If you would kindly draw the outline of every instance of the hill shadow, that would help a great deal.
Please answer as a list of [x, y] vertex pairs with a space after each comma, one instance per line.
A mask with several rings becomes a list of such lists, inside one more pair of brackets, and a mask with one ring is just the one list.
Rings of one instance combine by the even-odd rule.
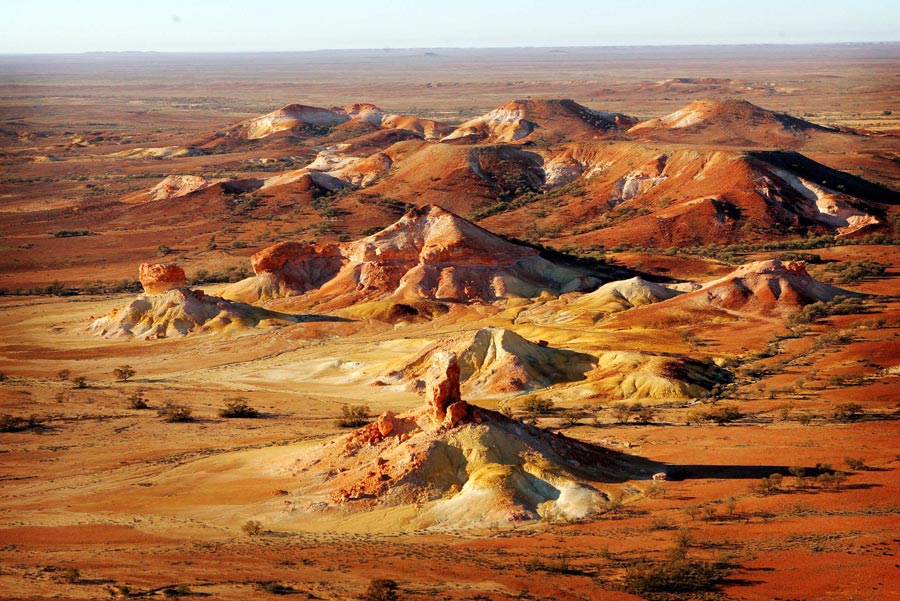
[[755, 151], [747, 154], [772, 165], [781, 168], [810, 181], [861, 199], [870, 202], [894, 205], [900, 204], [900, 193], [875, 183], [870, 182], [854, 175], [836, 170], [816, 162], [797, 152], [787, 151]]

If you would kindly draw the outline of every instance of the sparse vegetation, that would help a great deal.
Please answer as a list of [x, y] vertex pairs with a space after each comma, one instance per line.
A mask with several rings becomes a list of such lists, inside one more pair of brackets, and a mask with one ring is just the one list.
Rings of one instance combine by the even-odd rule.
[[627, 403], [622, 402], [612, 405], [613, 418], [619, 423], [635, 422], [641, 424], [649, 424], [654, 420], [656, 412], [655, 408], [643, 404], [639, 402]]
[[820, 301], [807, 305], [801, 310], [790, 315], [787, 320], [788, 327], [813, 323], [818, 320], [829, 316], [859, 313], [864, 312], [866, 308], [862, 300], [856, 297], [846, 298], [841, 296], [837, 296], [831, 301], [826, 302]]
[[399, 585], [395, 580], [389, 579], [376, 579], [371, 581], [364, 594], [360, 599], [363, 601], [399, 601], [400, 598], [398, 593]]
[[366, 405], [344, 405], [341, 410], [341, 416], [335, 422], [338, 427], [345, 428], [355, 428], [363, 426], [367, 424], [371, 416], [370, 408]]
[[525, 401], [524, 408], [526, 412], [532, 415], [546, 415], [551, 414], [554, 410], [554, 401], [548, 398], [543, 398], [531, 397]]
[[124, 365], [117, 367], [113, 370], [113, 374], [117, 380], [122, 382], [126, 382], [136, 374], [136, 370], [129, 365]]
[[134, 391], [128, 394], [127, 398], [129, 402], [129, 406], [131, 409], [140, 410], [147, 409], [148, 407], [147, 399], [143, 395], [142, 391]]
[[72, 380], [73, 387], [77, 389], [83, 389], [88, 388], [87, 378], [83, 376], [78, 376]]
[[57, 238], [79, 237], [86, 236], [95, 235], [94, 233], [88, 230], [84, 229], [79, 229], [77, 230], [59, 230], [52, 232], [52, 237]]
[[158, 409], [158, 414], [165, 422], [172, 423], [190, 422], [194, 420], [192, 413], [192, 409], [184, 405], [176, 403], [173, 401], [167, 401], [163, 406]]
[[816, 477], [816, 482], [825, 489], [839, 489], [846, 480], [847, 477], [845, 473], [840, 471], [833, 471], [829, 472], [827, 471], [820, 474]]
[[782, 491], [781, 487], [783, 480], [783, 476], [776, 473], [762, 479], [756, 483], [752, 484], [750, 488], [752, 492], [761, 496], [768, 496], [776, 494]]
[[45, 419], [33, 414], [26, 418], [4, 413], [0, 415], [0, 432], [7, 433], [41, 429], [43, 426]]
[[293, 587], [272, 581], [268, 581], [266, 582], [259, 582], [258, 585], [259, 589], [270, 594], [281, 595], [286, 595], [294, 593], [296, 591]]
[[235, 398], [226, 399], [224, 407], [219, 410], [218, 415], [224, 418], [256, 418], [260, 416], [259, 411], [249, 405], [248, 399], [241, 397], [233, 397]]
[[163, 596], [167, 598], [177, 598], [182, 596], [186, 596], [192, 594], [189, 586], [184, 584], [177, 585], [164, 588], [162, 591]]
[[249, 520], [243, 524], [241, 528], [246, 535], [251, 537], [259, 535], [263, 529], [261, 522], [254, 520]]
[[844, 461], [848, 468], [855, 471], [862, 471], [868, 469], [865, 460], [862, 458], [845, 457]]
[[623, 588], [632, 594], [649, 595], [660, 593], [694, 593], [713, 590], [725, 575], [722, 567], [705, 561], [682, 558], [674, 558], [664, 562], [655, 562], [647, 560], [640, 560], [626, 570]]
[[567, 409], [562, 412], [561, 421], [564, 426], [569, 427], [573, 427], [579, 425], [580, 421], [586, 417], [587, 417], [587, 413], [579, 409]]
[[871, 277], [880, 277], [885, 273], [887, 266], [877, 262], [868, 260], [861, 261], [843, 261], [825, 266], [823, 270], [823, 279], [834, 283], [843, 284], [854, 284]]
[[860, 419], [863, 415], [863, 407], [857, 403], [850, 402], [846, 403], [841, 403], [836, 405], [832, 413], [832, 418], [837, 421], [844, 422], [851, 422]]
[[688, 423], [712, 422], [721, 425], [742, 419], [745, 415], [736, 406], [730, 405], [719, 405], [703, 410], [697, 410], [689, 414], [688, 419]]
[[253, 271], [243, 264], [227, 267], [214, 273], [204, 269], [197, 270], [194, 275], [189, 281], [189, 285], [193, 286], [205, 284], [216, 283], [236, 282], [253, 275]]

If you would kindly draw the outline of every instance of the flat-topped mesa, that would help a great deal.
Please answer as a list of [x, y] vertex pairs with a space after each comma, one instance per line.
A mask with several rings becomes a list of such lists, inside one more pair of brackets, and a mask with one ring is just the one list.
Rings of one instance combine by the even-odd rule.
[[[429, 410], [437, 422], [443, 422], [448, 415], [448, 408], [462, 402], [460, 390], [460, 369], [457, 356], [454, 352], [441, 351], [434, 355], [433, 362], [426, 381], [426, 402]], [[466, 406], [457, 406], [455, 411], [456, 421], [460, 419], [460, 411], [465, 414]]]
[[148, 263], [141, 263], [139, 270], [139, 278], [144, 290], [148, 294], [162, 294], [171, 290], [181, 288], [185, 288], [187, 284], [185, 272], [181, 268], [174, 264], [170, 263], [154, 264]]

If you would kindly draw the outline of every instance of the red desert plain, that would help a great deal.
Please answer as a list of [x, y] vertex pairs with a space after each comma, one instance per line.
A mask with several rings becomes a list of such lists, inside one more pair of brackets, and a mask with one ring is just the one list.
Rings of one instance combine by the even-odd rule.
[[159, 598], [377, 600], [900, 599], [900, 43], [782, 46], [386, 50], [224, 55], [146, 53], [0, 56], [0, 595], [5, 599]]

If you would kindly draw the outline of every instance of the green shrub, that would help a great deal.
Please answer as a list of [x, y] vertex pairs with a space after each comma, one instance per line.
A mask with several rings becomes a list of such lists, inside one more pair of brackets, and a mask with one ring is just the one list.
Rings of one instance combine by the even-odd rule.
[[723, 576], [722, 570], [709, 562], [679, 558], [675, 558], [665, 562], [659, 562], [641, 561], [627, 569], [624, 580], [624, 587], [626, 591], [638, 595], [645, 595], [657, 593], [692, 593], [712, 590], [721, 580]]
[[866, 463], [864, 459], [860, 458], [845, 457], [844, 461], [848, 468], [855, 471], [860, 471], [868, 469]]
[[293, 587], [281, 584], [281, 583], [269, 581], [270, 582], [259, 582], [258, 585], [261, 590], [270, 594], [283, 595], [293, 594], [295, 591]]
[[341, 413], [341, 417], [336, 420], [336, 426], [343, 428], [355, 428], [363, 426], [367, 424], [371, 415], [368, 405], [359, 405], [355, 406], [343, 405]]
[[0, 414], [0, 432], [9, 433], [40, 429], [44, 427], [43, 424], [45, 419], [33, 414], [26, 418], [3, 413], [5, 414]]
[[527, 413], [545, 415], [552, 413], [554, 409], [554, 404], [553, 399], [532, 397], [525, 401], [524, 407]]
[[129, 403], [130, 408], [138, 410], [147, 409], [148, 405], [147, 400], [143, 397], [143, 393], [140, 391], [134, 391], [127, 396]]
[[656, 409], [650, 406], [646, 406], [639, 402], [631, 403], [623, 403], [612, 404], [612, 409], [615, 420], [619, 423], [626, 423], [633, 421], [643, 424], [651, 423], [655, 417]]
[[832, 277], [826, 278], [832, 282], [842, 284], [848, 284], [857, 283], [868, 277], [877, 277], [881, 276], [885, 273], [887, 266], [874, 261], [866, 260], [861, 261], [844, 261], [826, 266], [823, 270], [828, 274], [832, 274]]
[[581, 419], [587, 417], [587, 413], [577, 409], [567, 409], [563, 411], [561, 420], [563, 425], [569, 427], [573, 427], [578, 425]]
[[781, 492], [781, 486], [783, 479], [782, 474], [773, 474], [768, 477], [762, 479], [750, 487], [752, 492], [761, 496], [769, 496]]
[[52, 232], [53, 237], [57, 238], [78, 237], [85, 236], [94, 235], [94, 233], [88, 230], [82, 229], [77, 230], [59, 230]]
[[167, 598], [177, 598], [183, 596], [192, 595], [190, 588], [184, 584], [179, 584], [179, 585], [167, 587], [162, 590], [163, 596]]
[[158, 415], [163, 418], [164, 421], [169, 423], [188, 422], [193, 421], [192, 410], [188, 407], [184, 405], [178, 404], [172, 401], [167, 401], [163, 406], [158, 409]]
[[863, 413], [863, 409], [862, 406], [856, 403], [849, 402], [836, 405], [832, 414], [832, 418], [837, 421], [846, 422], [855, 421], [862, 417]]
[[136, 374], [136, 371], [129, 365], [124, 365], [117, 367], [113, 370], [113, 374], [117, 380], [125, 382]]
[[260, 534], [263, 530], [261, 522], [254, 520], [249, 520], [242, 525], [242, 531], [249, 536], [256, 536]]
[[400, 598], [397, 592], [399, 586], [397, 582], [391, 579], [376, 579], [371, 581], [363, 596], [361, 598], [362, 601], [399, 601]]
[[698, 410], [691, 413], [688, 417], [689, 423], [712, 422], [721, 425], [742, 419], [744, 415], [736, 406], [730, 405], [722, 405], [703, 410]]
[[257, 418], [260, 414], [256, 409], [250, 406], [247, 399], [243, 397], [226, 398], [225, 405], [218, 413], [220, 417], [229, 418]]

